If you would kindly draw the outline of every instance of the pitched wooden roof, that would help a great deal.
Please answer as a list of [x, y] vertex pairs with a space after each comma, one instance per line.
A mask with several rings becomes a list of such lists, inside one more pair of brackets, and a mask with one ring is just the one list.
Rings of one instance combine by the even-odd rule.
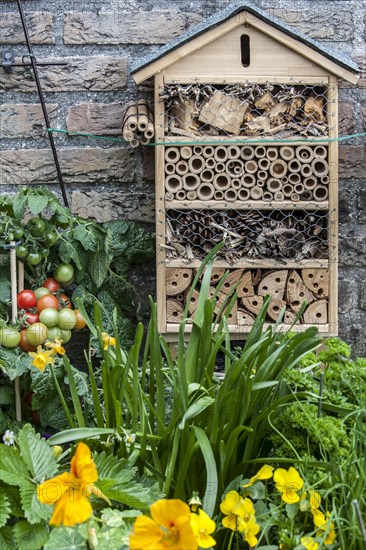
[[215, 29], [231, 21], [231, 28], [241, 25], [246, 21], [237, 15], [245, 11], [248, 16], [247, 22], [265, 33], [269, 29], [273, 30], [272, 36], [290, 48], [295, 49], [300, 53], [333, 73], [354, 83], [358, 80], [358, 66], [348, 55], [338, 50], [336, 51], [321, 43], [308, 37], [299, 31], [247, 1], [242, 1], [231, 4], [187, 31], [178, 38], [172, 41], [155, 51], [136, 61], [132, 67], [131, 72], [136, 82], [140, 83], [168, 66], [179, 58], [186, 56], [206, 44], [215, 39]]

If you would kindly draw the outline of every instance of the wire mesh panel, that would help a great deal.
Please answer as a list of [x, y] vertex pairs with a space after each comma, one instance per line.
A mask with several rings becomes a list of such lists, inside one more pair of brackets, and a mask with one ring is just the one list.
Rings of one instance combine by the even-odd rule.
[[316, 85], [303, 84], [241, 83], [227, 85], [211, 84], [202, 84], [198, 82], [186, 85], [177, 83], [166, 84], [161, 96], [165, 100], [166, 123], [166, 135], [199, 136], [266, 136], [284, 138], [297, 136], [304, 137], [324, 136], [328, 134], [327, 105], [327, 89], [324, 84]]
[[330, 168], [328, 160], [328, 148], [322, 144], [293, 146], [289, 145], [276, 146], [268, 145], [222, 145], [213, 146], [193, 146], [165, 147], [165, 200], [216, 200], [235, 201], [258, 200], [268, 202], [274, 201], [279, 202], [286, 200], [294, 202], [303, 201], [311, 201], [322, 202], [328, 200], [329, 190]]

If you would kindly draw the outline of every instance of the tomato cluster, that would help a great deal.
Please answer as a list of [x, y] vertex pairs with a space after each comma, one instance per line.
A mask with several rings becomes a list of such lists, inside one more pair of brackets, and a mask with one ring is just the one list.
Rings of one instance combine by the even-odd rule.
[[71, 330], [79, 330], [85, 327], [86, 323], [78, 309], [73, 309], [71, 301], [61, 288], [61, 283], [67, 283], [73, 278], [73, 267], [69, 264], [62, 264], [55, 269], [54, 277], [47, 278], [40, 287], [34, 291], [27, 289], [17, 293], [17, 303], [19, 310], [20, 331], [10, 326], [0, 327], [0, 345], [9, 348], [14, 348], [18, 346], [25, 352], [33, 351], [47, 340], [53, 341], [57, 338], [66, 343], [71, 339]]

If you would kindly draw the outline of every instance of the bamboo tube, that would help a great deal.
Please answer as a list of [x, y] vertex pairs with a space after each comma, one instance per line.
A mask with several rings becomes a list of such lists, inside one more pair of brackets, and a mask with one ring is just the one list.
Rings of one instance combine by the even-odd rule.
[[244, 201], [244, 200], [248, 200], [250, 198], [250, 194], [249, 190], [245, 188], [240, 188], [238, 192], [238, 199]]
[[165, 187], [166, 191], [173, 193], [175, 193], [182, 188], [183, 185], [181, 177], [175, 174], [173, 175], [167, 176], [165, 179]]
[[257, 158], [261, 158], [266, 156], [266, 150], [264, 146], [257, 146], [255, 149], [255, 157]]
[[295, 153], [298, 160], [302, 163], [311, 163], [314, 158], [314, 153], [312, 148], [308, 146], [304, 145], [296, 148], [296, 153]]
[[244, 172], [244, 163], [242, 160], [236, 159], [234, 160], [229, 160], [226, 164], [226, 169], [230, 176], [234, 177], [238, 176], [242, 176]]
[[20, 261], [18, 261], [18, 287], [17, 289], [18, 293], [24, 290], [24, 262]]
[[327, 187], [320, 185], [319, 185], [315, 187], [313, 191], [313, 196], [315, 201], [323, 201], [327, 199], [328, 197], [328, 191]]
[[281, 178], [281, 182], [284, 184], [288, 183], [288, 181], [289, 181], [287, 176], [285, 176]]
[[189, 170], [189, 167], [187, 161], [183, 160], [181, 160], [177, 162], [175, 166], [176, 172], [177, 174], [181, 176], [187, 174]]
[[300, 196], [296, 193], [292, 193], [291, 198], [292, 201], [294, 202], [298, 202], [300, 200]]
[[224, 192], [220, 191], [215, 191], [214, 196], [215, 200], [223, 200], [224, 198]]
[[[15, 241], [10, 241], [10, 270], [11, 292], [12, 314], [12, 321], [14, 324], [17, 320], [18, 315], [17, 300], [17, 266], [16, 249], [16, 245]], [[15, 399], [15, 406], [16, 420], [20, 422], [22, 418], [21, 413], [21, 401], [20, 378], [18, 377], [14, 379]]]
[[221, 190], [223, 191], [227, 190], [230, 186], [231, 181], [229, 176], [225, 174], [216, 174], [213, 181], [213, 185], [216, 190]]
[[206, 168], [201, 172], [200, 177], [203, 183], [204, 182], [208, 182], [213, 181], [214, 175], [214, 171]]
[[273, 178], [269, 178], [267, 182], [267, 187], [269, 192], [274, 193], [282, 190], [282, 183], [279, 179]]
[[130, 130], [124, 129], [123, 132], [123, 136], [124, 140], [129, 141], [133, 140], [134, 138], [134, 132]]
[[150, 139], [154, 137], [154, 133], [155, 133], [154, 129], [154, 125], [153, 122], [149, 122], [146, 131], [144, 133], [145, 137]]
[[137, 106], [136, 104], [132, 104], [126, 109], [123, 120], [123, 128], [133, 132], [137, 129], [137, 121], [138, 123], [137, 114]]
[[301, 200], [309, 201], [313, 199], [313, 195], [312, 191], [308, 190], [304, 190], [304, 191], [301, 195]]
[[176, 196], [177, 201], [178, 200], [185, 200], [186, 198], [186, 191], [182, 189], [181, 189], [177, 191], [175, 196]]
[[180, 153], [178, 148], [176, 147], [170, 147], [166, 149], [164, 157], [167, 162], [175, 163], [179, 160], [180, 156]]
[[301, 183], [294, 185], [294, 189], [295, 193], [296, 193], [300, 195], [304, 192], [304, 185]]
[[293, 148], [294, 147], [286, 146], [282, 146], [279, 151], [280, 155], [281, 156], [283, 160], [288, 161], [292, 160], [295, 156], [295, 152]]
[[195, 200], [197, 197], [197, 193], [194, 191], [187, 191], [186, 196], [187, 199], [190, 200]]
[[300, 172], [301, 168], [301, 163], [297, 160], [299, 159], [293, 159], [288, 163], [288, 167], [289, 171], [295, 173]]
[[191, 172], [196, 174], [202, 172], [202, 171], [204, 167], [204, 162], [203, 158], [197, 155], [193, 155], [189, 160], [188, 158], [188, 165]]
[[170, 175], [175, 173], [175, 164], [171, 163], [166, 163], [165, 166], [165, 170], [166, 174]]
[[193, 152], [192, 148], [188, 146], [184, 146], [180, 148], [180, 154], [182, 158], [186, 160], [190, 158], [192, 156]]
[[226, 171], [226, 167], [225, 163], [221, 162], [217, 162], [215, 166], [215, 170], [217, 173], [221, 173]]
[[283, 192], [281, 191], [276, 191], [278, 192], [274, 193], [274, 200], [279, 202], [284, 200], [285, 198], [285, 196]]
[[232, 188], [237, 190], [241, 188], [242, 184], [241, 180], [237, 178], [233, 178], [231, 181], [231, 184]]
[[231, 201], [235, 201], [237, 198], [237, 194], [236, 190], [231, 188], [232, 189], [227, 189], [224, 194], [224, 198], [229, 202]]
[[174, 194], [169, 192], [166, 192], [165, 195], [165, 199], [166, 201], [170, 201], [174, 200]]
[[205, 146], [207, 147], [203, 147], [203, 149], [202, 153], [204, 157], [204, 158], [208, 158], [213, 157], [214, 153], [214, 148], [211, 146]]
[[258, 160], [258, 165], [261, 170], [268, 170], [270, 165], [270, 160], [267, 158], [262, 158]]
[[308, 190], [311, 190], [315, 188], [317, 184], [317, 179], [314, 177], [304, 178], [304, 188]]
[[275, 147], [267, 147], [266, 154], [267, 159], [268, 159], [271, 161], [276, 160], [278, 157], [278, 149]]
[[195, 174], [187, 173], [189, 174], [184, 175], [182, 179], [183, 184], [183, 188], [188, 191], [192, 191], [198, 188], [200, 184], [200, 177]]
[[227, 160], [227, 154], [228, 156], [227, 149], [225, 146], [217, 146], [214, 151], [214, 157], [217, 162], [223, 162]]
[[252, 160], [250, 160], [245, 163], [245, 171], [250, 174], [252, 174], [256, 173], [258, 169], [258, 165], [256, 161]]
[[144, 99], [140, 99], [137, 103], [137, 127], [139, 131], [144, 132], [147, 130], [149, 121], [148, 110], [147, 101]]
[[327, 161], [323, 159], [319, 158], [317, 158], [312, 161], [311, 165], [313, 170], [313, 174], [318, 177], [323, 177], [329, 174], [329, 166]]
[[288, 181], [293, 185], [297, 184], [301, 182], [301, 179], [300, 174], [296, 173], [290, 173], [288, 177]]
[[216, 167], [216, 163], [215, 159], [212, 157], [206, 159], [206, 167], [211, 169]]
[[201, 146], [194, 146], [193, 149], [193, 154], [196, 155], [202, 155], [203, 151], [203, 147]]
[[139, 147], [140, 143], [141, 142], [137, 139], [133, 139], [129, 141], [129, 143], [132, 148], [136, 148]]
[[141, 146], [142, 145], [148, 145], [146, 144], [150, 143], [151, 139], [144, 134], [140, 139]]
[[270, 166], [269, 169], [270, 174], [275, 178], [280, 178], [286, 175], [288, 167], [286, 162], [285, 161], [281, 159], [276, 159], [278, 160], [273, 161]]
[[257, 179], [256, 184], [259, 187], [264, 188], [265, 186], [265, 181], [261, 179]]
[[312, 169], [310, 165], [308, 164], [303, 164], [301, 167], [301, 175], [304, 177], [308, 177], [312, 175]]
[[257, 186], [255, 186], [251, 188], [250, 193], [251, 198], [255, 199], [253, 200], [258, 200], [262, 198], [263, 194], [263, 189]]
[[291, 196], [293, 193], [293, 186], [290, 184], [285, 184], [283, 187], [283, 192], [286, 198], [291, 197]]
[[209, 200], [213, 198], [215, 193], [215, 189], [213, 185], [210, 183], [205, 183], [200, 185], [200, 186], [197, 190], [197, 195], [198, 199], [203, 200]]
[[314, 148], [314, 156], [315, 158], [319, 158], [326, 159], [327, 157], [327, 148], [324, 146], [319, 145]]
[[240, 155], [242, 159], [246, 161], [249, 160], [253, 159], [255, 151], [254, 152], [254, 147], [250, 146], [242, 146], [241, 149]]
[[257, 179], [260, 181], [265, 181], [268, 177], [268, 172], [264, 170], [259, 170], [257, 173]]
[[321, 178], [321, 183], [324, 185], [328, 185], [330, 180], [329, 176], [324, 176], [322, 177]]
[[241, 178], [242, 184], [243, 186], [247, 188], [253, 187], [254, 186], [256, 181], [254, 175], [250, 174], [246, 174]]
[[231, 145], [228, 148], [228, 159], [232, 160], [233, 159], [239, 159], [241, 151], [239, 146]]
[[263, 201], [268, 202], [273, 201], [273, 194], [271, 192], [267, 191], [266, 190], [263, 194], [262, 199]]

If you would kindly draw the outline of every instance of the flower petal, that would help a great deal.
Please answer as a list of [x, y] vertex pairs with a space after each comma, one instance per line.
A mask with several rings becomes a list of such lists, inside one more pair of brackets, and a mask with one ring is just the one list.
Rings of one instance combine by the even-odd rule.
[[78, 445], [75, 453], [71, 461], [71, 471], [74, 475], [85, 483], [95, 483], [98, 479], [97, 468], [91, 457], [91, 452], [88, 446], [82, 442], [78, 444]]
[[84, 522], [92, 515], [92, 507], [87, 497], [80, 491], [70, 489], [57, 502], [52, 516], [50, 520], [50, 525], [54, 525], [56, 526], [60, 525], [72, 527], [73, 526]]
[[189, 506], [184, 502], [180, 500], [176, 499], [160, 499], [151, 505], [150, 509], [151, 515], [154, 521], [163, 526], [167, 528], [171, 528], [176, 524], [177, 518], [185, 517], [187, 522], [190, 523], [190, 514], [191, 514]]
[[224, 501], [221, 502], [220, 507], [221, 512], [225, 514], [226, 515], [230, 514], [233, 512], [240, 502], [241, 498], [237, 491], [231, 491], [226, 494]]
[[163, 532], [155, 521], [148, 517], [143, 515], [136, 518], [133, 529], [133, 531], [130, 536], [130, 550], [165, 550], [166, 546], [162, 542]]
[[76, 481], [74, 476], [68, 472], [62, 474], [44, 482], [37, 487], [37, 495], [40, 502], [44, 504], [54, 504], [58, 500], [69, 490], [72, 485]]

